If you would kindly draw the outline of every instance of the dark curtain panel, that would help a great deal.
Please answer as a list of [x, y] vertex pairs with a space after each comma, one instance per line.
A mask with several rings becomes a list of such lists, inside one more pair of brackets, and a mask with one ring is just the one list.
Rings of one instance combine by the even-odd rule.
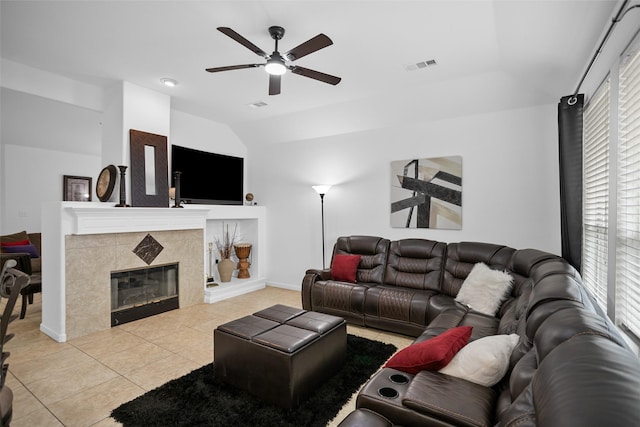
[[561, 99], [558, 105], [559, 151], [560, 182], [561, 216], [562, 256], [580, 272], [582, 257], [582, 229], [583, 183], [582, 179], [583, 167], [583, 117], [584, 95], [580, 94], [576, 96], [566, 96]]

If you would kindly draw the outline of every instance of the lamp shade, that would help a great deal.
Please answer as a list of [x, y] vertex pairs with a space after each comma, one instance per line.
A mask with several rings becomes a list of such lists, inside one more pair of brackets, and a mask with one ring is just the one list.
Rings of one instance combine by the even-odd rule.
[[314, 185], [316, 186], [312, 186], [312, 187], [318, 194], [323, 195], [327, 193], [331, 187], [330, 185]]

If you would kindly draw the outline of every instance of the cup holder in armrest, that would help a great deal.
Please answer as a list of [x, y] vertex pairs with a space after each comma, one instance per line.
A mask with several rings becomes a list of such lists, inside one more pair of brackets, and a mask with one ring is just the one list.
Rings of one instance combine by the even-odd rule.
[[390, 399], [394, 399], [398, 397], [399, 393], [394, 389], [389, 387], [383, 387], [378, 390], [379, 395], [386, 398]]
[[404, 384], [408, 383], [409, 379], [405, 375], [399, 374], [393, 374], [389, 376], [389, 378], [393, 383], [400, 384]]

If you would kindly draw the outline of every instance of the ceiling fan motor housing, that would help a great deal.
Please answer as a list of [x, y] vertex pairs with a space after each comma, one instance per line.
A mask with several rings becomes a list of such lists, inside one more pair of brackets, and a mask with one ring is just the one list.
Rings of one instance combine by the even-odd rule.
[[277, 26], [272, 26], [270, 27], [269, 28], [269, 32], [271, 36], [274, 40], [281, 40], [283, 37], [285, 33], [285, 29], [283, 27]]

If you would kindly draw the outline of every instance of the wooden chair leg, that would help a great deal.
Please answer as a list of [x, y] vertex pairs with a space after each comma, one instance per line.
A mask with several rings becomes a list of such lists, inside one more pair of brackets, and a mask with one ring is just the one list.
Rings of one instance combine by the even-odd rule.
[[28, 299], [28, 295], [22, 295], [22, 302], [21, 306], [20, 319], [24, 319], [26, 315], [27, 303]]

